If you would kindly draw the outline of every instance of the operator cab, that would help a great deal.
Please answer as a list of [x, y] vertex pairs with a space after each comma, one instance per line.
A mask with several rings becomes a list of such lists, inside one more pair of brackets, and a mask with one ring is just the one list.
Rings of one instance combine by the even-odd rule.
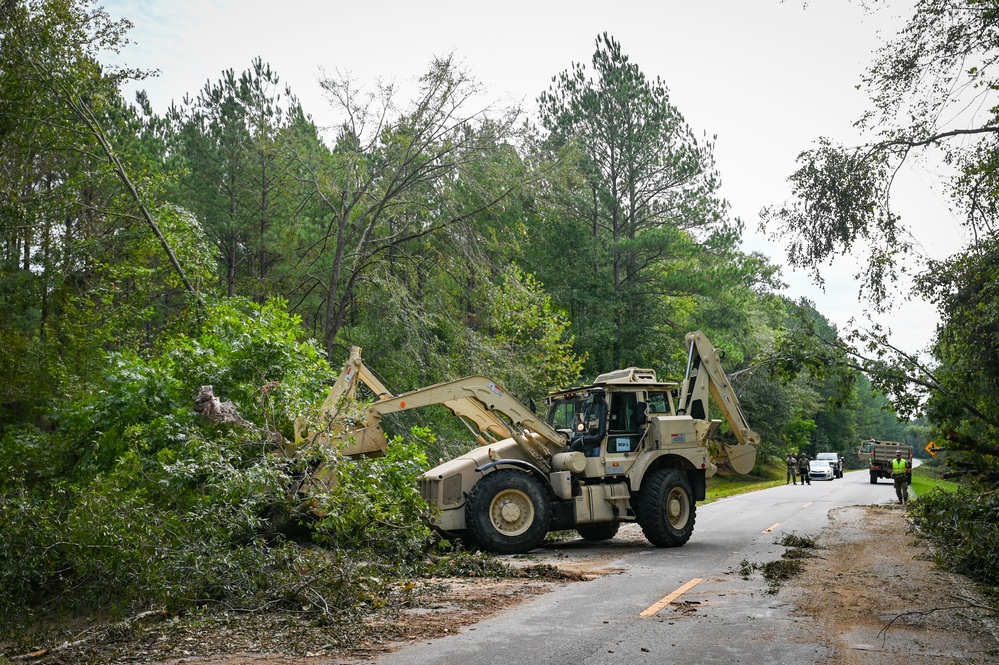
[[[679, 384], [658, 382], [654, 370], [629, 368], [600, 375], [594, 385], [553, 393], [546, 398], [548, 424], [565, 436], [569, 442], [569, 450], [581, 451], [588, 457], [624, 457], [639, 450], [650, 417], [675, 415], [675, 401]], [[612, 462], [607, 468], [608, 474], [621, 470], [621, 464]]]
[[594, 452], [599, 453], [599, 446], [606, 433], [607, 419], [607, 402], [604, 389], [588, 389], [575, 392], [566, 393], [550, 398], [548, 412], [546, 420], [552, 427], [566, 436], [569, 441], [569, 449], [583, 452], [589, 456]]

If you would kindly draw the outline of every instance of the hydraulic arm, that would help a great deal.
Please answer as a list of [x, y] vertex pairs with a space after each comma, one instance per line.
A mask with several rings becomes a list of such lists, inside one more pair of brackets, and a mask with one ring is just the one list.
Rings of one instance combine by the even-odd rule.
[[[321, 410], [327, 421], [326, 430], [312, 434], [301, 433], [296, 424], [296, 442], [298, 446], [307, 441], [325, 443], [336, 442], [341, 446], [341, 454], [348, 456], [362, 455], [383, 456], [388, 441], [379, 423], [384, 414], [437, 404], [446, 406], [471, 429], [482, 446], [512, 437], [544, 467], [550, 455], [565, 448], [565, 438], [494, 382], [484, 376], [472, 376], [419, 389], [396, 396], [391, 394], [363, 363], [360, 356], [361, 348], [351, 347], [349, 360], [323, 403]], [[345, 404], [351, 402], [361, 381], [377, 396], [367, 409], [364, 421], [346, 431], [337, 422], [337, 417]]]
[[750, 472], [755, 464], [756, 450], [760, 440], [759, 435], [749, 427], [748, 421], [739, 404], [739, 400], [722, 368], [719, 353], [700, 330], [685, 335], [688, 346], [688, 363], [686, 376], [682, 384], [678, 410], [698, 420], [708, 420], [708, 398], [710, 393], [739, 443], [735, 446], [723, 443], [715, 461], [728, 464], [735, 472], [743, 474]]

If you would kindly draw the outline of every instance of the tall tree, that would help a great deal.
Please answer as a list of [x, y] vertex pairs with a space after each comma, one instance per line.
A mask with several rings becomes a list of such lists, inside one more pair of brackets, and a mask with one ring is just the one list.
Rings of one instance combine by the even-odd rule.
[[[387, 258], [371, 269], [357, 293], [364, 306], [351, 315], [351, 339], [360, 340], [375, 353], [389, 348], [397, 358], [393, 374], [404, 378], [404, 386], [428, 385], [459, 375], [488, 374], [522, 397], [543, 395], [548, 389], [576, 380], [579, 372], [577, 355], [571, 350], [571, 334], [565, 329], [564, 315], [535, 279], [517, 269], [526, 243], [524, 218], [531, 215], [532, 191], [542, 169], [522, 158], [513, 144], [494, 132], [492, 142], [485, 133], [446, 190], [441, 192], [448, 209], [478, 211], [443, 227], [431, 235], [417, 237], [388, 249]], [[509, 192], [499, 205], [489, 205], [499, 192]]]
[[[546, 222], [553, 246], [537, 266], [538, 276], [552, 292], [561, 294], [576, 326], [574, 332], [591, 359], [592, 369], [602, 370], [670, 355], [670, 340], [679, 336], [671, 328], [693, 302], [683, 300], [723, 285], [708, 287], [698, 280], [697, 271], [713, 264], [733, 265], [741, 225], [729, 218], [728, 204], [718, 194], [720, 179], [714, 163], [712, 141], [698, 139], [670, 100], [668, 88], [661, 79], [649, 80], [626, 55], [616, 40], [605, 33], [597, 38], [591, 73], [580, 63], [554, 78], [552, 87], [539, 98], [541, 119], [549, 149], [564, 151], [579, 169], [576, 191], [554, 191], [560, 213]], [[564, 270], [565, 261], [578, 267], [569, 274]]]
[[284, 255], [290, 252], [285, 237], [293, 232], [291, 190], [293, 183], [288, 156], [282, 146], [282, 135], [301, 112], [296, 99], [286, 88], [284, 101], [279, 90], [279, 76], [261, 59], [256, 57], [251, 67], [237, 77], [232, 69], [226, 70], [219, 81], [207, 83], [193, 100], [186, 98], [181, 107], [171, 107], [167, 115], [173, 126], [174, 154], [181, 163], [180, 191], [176, 200], [196, 213], [217, 248], [223, 291], [229, 295], [251, 295], [261, 302], [270, 291], [268, 284], [272, 268], [288, 259]]
[[184, 305], [183, 291], [197, 298], [199, 245], [196, 224], [185, 211], [159, 203], [160, 179], [140, 150], [136, 115], [120, 97], [119, 84], [143, 74], [130, 70], [101, 67], [98, 56], [121, 47], [129, 24], [82, 0], [41, 0], [0, 5], [0, 88], [5, 92], [0, 107], [0, 162], [5, 173], [0, 217], [0, 313], [2, 355], [18, 361], [0, 366], [4, 406], [10, 405], [19, 417], [1, 417], [0, 427], [43, 411], [49, 395], [68, 384], [85, 385], [102, 366], [104, 356], [96, 351], [146, 343], [154, 331], [146, 328], [167, 306]]
[[953, 443], [953, 447], [993, 459], [999, 457], [999, 327], [999, 237], [991, 232], [970, 250], [946, 263], [933, 264], [920, 278], [920, 288], [936, 305], [943, 318], [932, 349], [939, 365], [924, 375], [928, 390], [927, 415]]
[[466, 168], [480, 160], [510, 129], [515, 112], [503, 112], [496, 120], [487, 120], [485, 110], [468, 110], [472, 98], [480, 92], [477, 85], [448, 58], [436, 59], [420, 81], [418, 95], [406, 109], [399, 109], [392, 86], [380, 86], [374, 95], [357, 90], [350, 80], [328, 79], [322, 82], [343, 118], [330, 155], [315, 150], [302, 156], [299, 169], [311, 181], [324, 216], [302, 257], [306, 272], [302, 291], [320, 290], [323, 298], [323, 335], [326, 348], [331, 351], [342, 341], [338, 338], [358, 306], [361, 285], [373, 276], [375, 267], [397, 259], [406, 248], [415, 248], [436, 234], [497, 204], [509, 194], [512, 184], [467, 207], [449, 193]]

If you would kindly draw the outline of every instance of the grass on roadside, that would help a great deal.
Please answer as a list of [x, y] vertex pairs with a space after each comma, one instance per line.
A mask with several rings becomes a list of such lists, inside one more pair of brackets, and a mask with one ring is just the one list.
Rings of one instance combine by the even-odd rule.
[[717, 474], [707, 481], [706, 499], [701, 503], [707, 503], [730, 496], [770, 488], [784, 484], [786, 479], [786, 471], [783, 465], [766, 464], [754, 470], [754, 473], [742, 475], [727, 475]]
[[947, 470], [941, 461], [934, 460], [929, 462], [925, 462], [921, 465], [913, 469], [912, 480], [910, 491], [917, 497], [923, 496], [935, 488], [948, 493], [953, 493], [960, 487], [959, 483], [943, 479], [942, 474]]
[[[783, 464], [767, 464], [754, 470], [753, 474], [739, 475], [727, 475], [717, 474], [708, 480], [706, 498], [701, 504], [710, 503], [721, 498], [769, 488], [785, 484], [786, 476]], [[955, 492], [960, 484], [940, 478], [946, 468], [940, 460], [930, 460], [915, 468], [913, 472], [913, 481], [910, 489], [917, 498], [937, 487], [946, 492]]]

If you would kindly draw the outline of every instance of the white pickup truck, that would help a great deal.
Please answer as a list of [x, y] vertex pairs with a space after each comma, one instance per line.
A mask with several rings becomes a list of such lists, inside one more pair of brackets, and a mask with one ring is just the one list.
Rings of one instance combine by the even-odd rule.
[[824, 460], [829, 462], [835, 478], [842, 478], [844, 471], [843, 458], [838, 453], [830, 452], [825, 452], [821, 453], [818, 453], [815, 459], [818, 460]]

